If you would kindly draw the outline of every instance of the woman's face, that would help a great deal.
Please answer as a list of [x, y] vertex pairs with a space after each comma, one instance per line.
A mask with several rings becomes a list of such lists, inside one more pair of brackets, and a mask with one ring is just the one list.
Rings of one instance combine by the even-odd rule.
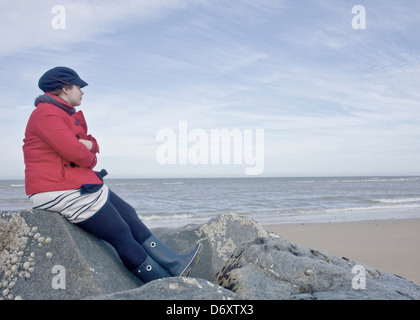
[[80, 88], [80, 86], [74, 85], [70, 88], [72, 89], [63, 88], [63, 93], [62, 97], [60, 94], [60, 97], [64, 100], [70, 105], [74, 107], [80, 105], [82, 100], [82, 97], [84, 93]]

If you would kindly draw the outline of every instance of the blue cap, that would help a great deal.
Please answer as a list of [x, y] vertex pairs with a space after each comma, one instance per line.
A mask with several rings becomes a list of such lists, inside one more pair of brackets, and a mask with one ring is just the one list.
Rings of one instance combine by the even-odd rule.
[[80, 78], [78, 74], [73, 70], [69, 68], [65, 67], [56, 67], [49, 70], [43, 74], [39, 80], [38, 85], [41, 90], [45, 92], [50, 92], [61, 89], [66, 86], [74, 84], [80, 86], [81, 88], [87, 86], [88, 84]]

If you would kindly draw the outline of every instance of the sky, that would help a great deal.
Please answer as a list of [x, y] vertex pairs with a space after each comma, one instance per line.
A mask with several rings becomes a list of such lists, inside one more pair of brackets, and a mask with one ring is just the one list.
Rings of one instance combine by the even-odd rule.
[[[45, 71], [57, 66], [66, 66], [75, 70], [89, 85], [85, 87], [82, 105], [76, 109], [83, 111], [91, 134], [97, 139], [100, 147], [96, 169], [107, 169], [109, 178], [173, 178], [190, 177], [420, 175], [420, 149], [420, 1], [378, 0], [361, 1], [335, 0], [113, 0], [73, 1], [58, 1], [0, 0], [0, 149], [0, 179], [24, 179], [24, 165], [22, 148], [26, 122], [34, 109], [33, 100], [43, 92], [37, 87], [38, 80]], [[217, 139], [217, 132], [232, 134], [231, 140]]]

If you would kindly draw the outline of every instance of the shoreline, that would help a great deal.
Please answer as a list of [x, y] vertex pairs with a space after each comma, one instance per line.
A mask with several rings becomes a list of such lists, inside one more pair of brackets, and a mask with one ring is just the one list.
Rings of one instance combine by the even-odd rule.
[[418, 219], [403, 219], [373, 220], [342, 222], [318, 223], [299, 223], [267, 224], [263, 225], [264, 229], [279, 235], [289, 241], [308, 248], [315, 249], [340, 257], [345, 257], [349, 259], [369, 266], [384, 272], [396, 274], [408, 280], [420, 285], [420, 218]]

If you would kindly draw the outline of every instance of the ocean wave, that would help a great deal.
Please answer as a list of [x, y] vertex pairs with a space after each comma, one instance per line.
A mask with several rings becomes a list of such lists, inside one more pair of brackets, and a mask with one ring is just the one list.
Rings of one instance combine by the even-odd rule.
[[196, 216], [189, 214], [176, 214], [174, 215], [159, 215], [141, 216], [141, 219], [145, 221], [150, 221], [169, 220], [181, 220], [194, 218]]
[[328, 182], [333, 183], [338, 183], [347, 182], [351, 183], [360, 182], [394, 182], [415, 181], [419, 181], [420, 177], [368, 177], [364, 178], [360, 178], [360, 179], [355, 178], [351, 179], [345, 178], [335, 178], [328, 180]]
[[389, 205], [370, 206], [366, 207], [355, 207], [341, 208], [335, 209], [333, 208], [324, 210], [325, 213], [342, 212], [363, 211], [379, 210], [390, 209], [407, 209], [420, 208], [420, 203], [418, 204], [409, 204]]
[[420, 202], [420, 198], [418, 197], [414, 198], [410, 198], [392, 199], [374, 199], [370, 200], [373, 202], [388, 203], [407, 203], [416, 202]]
[[107, 182], [106, 184], [109, 186], [118, 186], [116, 187], [121, 186], [127, 187], [140, 186], [145, 186], [152, 185], [152, 183], [117, 183]]
[[418, 177], [406, 177], [404, 178], [376, 178], [361, 180], [363, 182], [396, 182], [413, 181], [418, 181], [420, 178]]
[[[420, 198], [418, 203], [413, 202], [409, 203], [389, 203], [381, 205], [363, 206], [359, 206], [338, 208], [308, 208], [304, 209], [300, 208], [288, 208], [269, 210], [259, 215], [271, 216], [275, 216], [280, 217], [289, 215], [292, 216], [308, 216], [312, 215], [335, 214], [342, 214], [360, 212], [371, 212], [383, 210], [393, 210], [416, 209], [420, 209]], [[252, 214], [253, 212], [249, 212]]]

